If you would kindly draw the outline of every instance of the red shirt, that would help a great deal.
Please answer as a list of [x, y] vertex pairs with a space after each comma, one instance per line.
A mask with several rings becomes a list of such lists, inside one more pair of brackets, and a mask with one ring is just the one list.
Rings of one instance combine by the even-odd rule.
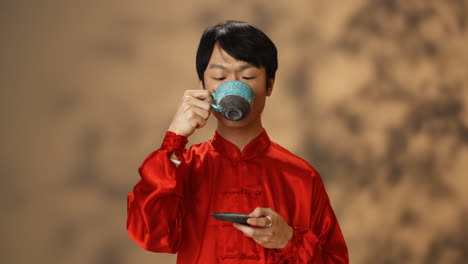
[[[192, 146], [189, 150], [184, 150], [188, 138], [168, 132], [160, 149], [151, 153], [139, 167], [140, 180], [128, 196], [128, 208], [127, 229], [130, 237], [141, 247], [149, 251], [174, 253], [178, 252], [177, 264], [194, 263], [348, 263], [348, 253], [346, 245], [320, 176], [308, 163], [270, 140], [267, 134], [264, 130], [260, 135], [249, 143], [241, 153], [234, 144], [221, 137], [216, 131], [212, 140]], [[216, 220], [209, 214], [213, 212], [229, 212], [250, 214], [256, 207], [271, 208], [280, 214], [294, 230], [292, 239], [284, 249], [267, 249], [258, 244], [252, 239], [245, 236], [230, 223]], [[168, 156], [174, 151], [181, 161], [177, 167]]]

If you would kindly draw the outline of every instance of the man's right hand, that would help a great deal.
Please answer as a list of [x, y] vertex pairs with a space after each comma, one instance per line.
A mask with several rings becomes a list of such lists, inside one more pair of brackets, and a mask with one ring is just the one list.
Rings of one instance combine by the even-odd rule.
[[177, 135], [186, 136], [188, 137], [194, 133], [195, 129], [202, 128], [206, 123], [210, 115], [210, 103], [202, 100], [205, 99], [211, 100], [211, 94], [206, 90], [187, 90], [184, 95], [179, 106], [172, 122], [168, 130], [177, 134]]

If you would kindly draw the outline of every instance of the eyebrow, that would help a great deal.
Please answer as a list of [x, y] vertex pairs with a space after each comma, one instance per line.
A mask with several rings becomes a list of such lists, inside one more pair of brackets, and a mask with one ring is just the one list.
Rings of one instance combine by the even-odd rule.
[[[212, 64], [208, 67], [209, 69], [216, 68], [223, 70], [225, 70], [228, 69], [224, 66], [219, 64]], [[243, 65], [239, 67], [239, 70], [243, 71], [243, 70], [254, 67], [257, 67], [252, 64], [248, 63], [248, 64]]]

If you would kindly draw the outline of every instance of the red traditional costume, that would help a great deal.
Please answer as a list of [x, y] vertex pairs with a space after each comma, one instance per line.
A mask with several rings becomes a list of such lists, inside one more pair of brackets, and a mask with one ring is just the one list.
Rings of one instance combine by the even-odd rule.
[[[222, 137], [216, 132], [212, 140], [184, 149], [188, 139], [167, 131], [161, 148], [150, 154], [139, 168], [141, 179], [128, 196], [128, 212], [127, 227], [129, 235], [138, 245], [147, 250], [158, 252], [178, 253], [177, 264], [245, 263], [348, 263], [348, 253], [346, 245], [320, 176], [308, 163], [270, 140], [267, 134], [264, 130], [240, 152], [236, 146]], [[280, 214], [294, 230], [292, 239], [284, 249], [270, 249], [264, 248], [235, 228], [229, 223], [216, 220], [209, 214], [213, 212], [229, 212], [249, 214], [257, 207], [271, 208]], [[180, 165], [176, 165], [169, 157], [173, 151], [181, 161]]]

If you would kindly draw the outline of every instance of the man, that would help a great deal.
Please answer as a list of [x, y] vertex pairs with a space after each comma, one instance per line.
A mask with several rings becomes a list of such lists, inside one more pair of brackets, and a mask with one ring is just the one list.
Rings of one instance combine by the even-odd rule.
[[[127, 227], [129, 235], [138, 245], [147, 250], [158, 252], [178, 253], [177, 263], [348, 263], [348, 254], [346, 245], [319, 174], [306, 162], [270, 140], [262, 125], [261, 114], [267, 97], [272, 94], [277, 66], [277, 50], [272, 41], [260, 30], [244, 22], [230, 21], [206, 29], [201, 38], [196, 59], [196, 63], [201, 89], [186, 91], [160, 148], [149, 155], [139, 168], [141, 178], [128, 197], [128, 212]], [[250, 113], [240, 121], [227, 120], [215, 111], [211, 112], [217, 119], [217, 129], [212, 140], [184, 149], [189, 136], [205, 125], [210, 114], [210, 95], [222, 83], [233, 80], [244, 82], [252, 88], [255, 98]], [[211, 212], [249, 213], [248, 225], [234, 224], [219, 221], [210, 216]]]

